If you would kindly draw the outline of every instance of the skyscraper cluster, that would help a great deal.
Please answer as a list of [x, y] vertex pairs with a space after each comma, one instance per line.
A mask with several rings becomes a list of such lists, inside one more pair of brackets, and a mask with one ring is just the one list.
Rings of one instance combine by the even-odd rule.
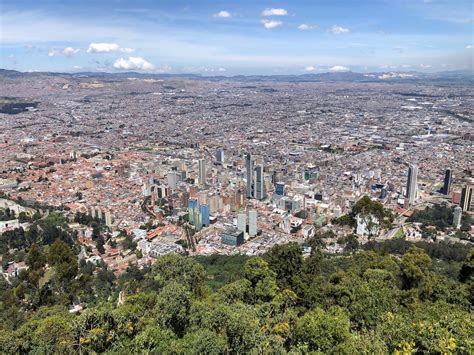
[[237, 216], [237, 229], [245, 234], [248, 230], [248, 234], [251, 237], [255, 237], [257, 234], [257, 211], [255, 210], [250, 210], [248, 213], [248, 229], [247, 228], [247, 216], [245, 212], [243, 211], [238, 213]]
[[266, 190], [264, 177], [264, 173], [263, 164], [255, 165], [254, 161], [249, 153], [246, 156], [246, 175], [247, 197], [252, 198], [259, 200], [265, 199], [267, 195]]
[[191, 198], [188, 202], [188, 222], [193, 225], [194, 225], [197, 230], [200, 230], [204, 226], [210, 226], [210, 207], [206, 204], [202, 204], [200, 205], [197, 199]]

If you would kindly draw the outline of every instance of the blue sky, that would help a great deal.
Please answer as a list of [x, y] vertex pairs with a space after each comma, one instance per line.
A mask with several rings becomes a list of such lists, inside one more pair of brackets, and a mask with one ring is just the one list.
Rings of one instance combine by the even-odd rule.
[[78, 71], [132, 71], [179, 73], [197, 73], [207, 75], [264, 74], [296, 74], [351, 70], [356, 71], [432, 71], [473, 69], [473, 1], [459, 0], [317, 0], [268, 1], [144, 0], [84, 0], [80, 1], [38, 0], [2, 0], [0, 26], [0, 67], [5, 69], [73, 72]]

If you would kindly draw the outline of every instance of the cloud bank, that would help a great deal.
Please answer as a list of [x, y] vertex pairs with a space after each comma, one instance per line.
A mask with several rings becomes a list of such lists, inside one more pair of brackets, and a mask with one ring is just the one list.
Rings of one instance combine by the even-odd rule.
[[87, 48], [87, 53], [130, 53], [134, 51], [134, 49], [130, 48], [123, 48], [118, 45], [119, 44], [113, 43], [90, 43], [88, 49]]
[[134, 70], [147, 71], [151, 71], [155, 69], [155, 66], [141, 57], [129, 57], [128, 59], [120, 58], [115, 61], [113, 65], [114, 68], [120, 70]]

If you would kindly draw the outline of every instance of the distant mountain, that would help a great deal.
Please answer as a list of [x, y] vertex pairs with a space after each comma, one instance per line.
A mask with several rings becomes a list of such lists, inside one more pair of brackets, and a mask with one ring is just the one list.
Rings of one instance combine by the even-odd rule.
[[396, 82], [429, 81], [444, 83], [455, 83], [474, 84], [474, 72], [468, 70], [446, 71], [434, 73], [423, 73], [414, 71], [400, 72], [383, 72], [361, 73], [349, 71], [343, 72], [336, 72], [316, 73], [297, 75], [248, 75], [224, 76], [204, 76], [197, 74], [159, 74], [149, 73], [127, 72], [109, 73], [111, 72], [88, 72], [66, 73], [44, 72], [22, 72], [11, 70], [0, 69], [0, 78], [8, 78], [12, 79], [17, 78], [47, 76], [77, 78], [92, 78], [109, 79], [109, 80], [130, 78], [145, 79], [180, 79], [199, 80], [222, 81], [220, 80], [251, 82], [259, 81], [266, 82], [272, 81], [293, 82], [381, 82], [385, 81]]

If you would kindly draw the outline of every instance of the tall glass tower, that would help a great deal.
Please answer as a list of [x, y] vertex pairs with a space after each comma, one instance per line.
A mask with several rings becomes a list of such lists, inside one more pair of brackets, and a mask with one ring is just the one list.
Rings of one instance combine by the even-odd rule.
[[408, 171], [408, 175], [406, 193], [406, 197], [408, 201], [409, 205], [413, 205], [415, 202], [417, 194], [417, 181], [418, 167], [415, 165], [410, 165]]

